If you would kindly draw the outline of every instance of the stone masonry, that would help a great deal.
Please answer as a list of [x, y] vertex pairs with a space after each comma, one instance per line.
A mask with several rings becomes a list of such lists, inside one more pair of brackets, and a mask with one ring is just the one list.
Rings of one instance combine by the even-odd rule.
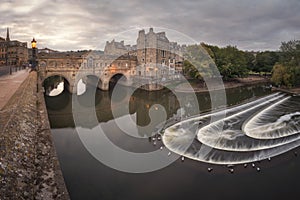
[[23, 83], [10, 100], [8, 104], [1, 110], [0, 127], [0, 199], [64, 199], [69, 199], [68, 193], [66, 189], [53, 143], [48, 120], [47, 112], [42, 92], [37, 92], [37, 78], [35, 72], [31, 72], [29, 76]]

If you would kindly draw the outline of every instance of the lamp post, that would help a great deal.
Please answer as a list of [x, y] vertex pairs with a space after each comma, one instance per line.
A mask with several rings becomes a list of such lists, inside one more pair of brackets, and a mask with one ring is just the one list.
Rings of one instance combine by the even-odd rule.
[[37, 43], [34, 37], [32, 41], [31, 40], [32, 52], [32, 70], [36, 70], [36, 45]]
[[32, 52], [32, 69], [30, 70], [35, 71], [37, 71], [37, 79], [36, 83], [37, 85], [36, 89], [37, 87], [37, 92], [39, 92], [39, 70], [37, 69], [36, 60], [36, 51], [37, 43], [34, 37], [32, 41], [31, 40]]

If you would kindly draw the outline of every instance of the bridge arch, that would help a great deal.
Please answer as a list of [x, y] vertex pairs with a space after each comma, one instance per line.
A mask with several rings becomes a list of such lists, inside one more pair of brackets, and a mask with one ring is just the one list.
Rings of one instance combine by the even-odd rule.
[[101, 89], [104, 90], [108, 90], [114, 87], [116, 83], [128, 86], [132, 85], [131, 84], [130, 74], [129, 76], [127, 73], [119, 72], [115, 72], [117, 73], [112, 73], [105, 76], [106, 77], [101, 77], [102, 83]]
[[93, 89], [97, 88], [101, 89], [102, 81], [99, 76], [98, 76], [95, 74], [84, 74], [79, 77], [77, 77], [77, 79], [75, 83], [77, 88], [77, 94], [80, 95], [84, 93], [89, 89]]
[[57, 91], [56, 90], [53, 94], [53, 96], [57, 96], [58, 95], [62, 92], [67, 89], [69, 92], [73, 92], [70, 89], [70, 85], [72, 84], [69, 80], [69, 79], [64, 76], [60, 74], [53, 74], [46, 76], [42, 81], [42, 85], [44, 88], [46, 96], [47, 95], [52, 96], [51, 93], [54, 89], [59, 90], [60, 84], [63, 83], [63, 89], [61, 92]]
[[42, 78], [42, 83], [48, 78], [54, 76], [60, 76], [67, 80], [70, 84], [72, 81], [67, 75], [60, 73], [50, 73], [48, 74]]
[[110, 76], [109, 76], [108, 80], [109, 78], [109, 82], [114, 81], [118, 81], [123, 78], [126, 79], [123, 81], [127, 81], [129, 79], [126, 74], [121, 72], [116, 72], [118, 73], [115, 73]]

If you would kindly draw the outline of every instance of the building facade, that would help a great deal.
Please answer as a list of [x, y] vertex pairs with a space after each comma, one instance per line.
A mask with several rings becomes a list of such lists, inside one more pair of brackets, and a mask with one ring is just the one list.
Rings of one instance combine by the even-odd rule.
[[137, 76], [151, 77], [158, 76], [161, 78], [164, 74], [173, 74], [182, 72], [183, 57], [183, 53], [186, 49], [186, 46], [177, 44], [177, 42], [170, 42], [167, 37], [165, 32], [161, 32], [155, 33], [152, 27], [147, 34], [144, 29], [139, 31], [137, 41], [135, 45], [125, 45], [123, 41], [118, 42], [114, 40], [110, 41], [112, 42], [107, 41], [105, 47], [104, 51], [104, 55], [110, 55], [119, 56], [127, 54], [132, 56], [136, 56], [137, 62]]
[[145, 30], [140, 30], [138, 34], [137, 43], [137, 58], [138, 62], [137, 69], [137, 74], [136, 78], [141, 82], [144, 82], [145, 86], [145, 89], [152, 90], [161, 89], [164, 82], [180, 78], [180, 74], [182, 73], [183, 57], [182, 47], [174, 42], [170, 42], [167, 37], [165, 32], [161, 32], [155, 33], [151, 27], [148, 33], [145, 32]]
[[7, 53], [6, 55], [7, 49], [7, 43], [5, 39], [1, 37], [0, 38], [0, 66], [5, 65], [6, 65], [7, 59]]
[[183, 54], [186, 49], [185, 45], [180, 45], [175, 42], [170, 42], [167, 37], [165, 32], [161, 32], [155, 33], [152, 27], [147, 34], [144, 30], [140, 30], [137, 37], [136, 44], [132, 46], [124, 44], [124, 41], [118, 42], [114, 40], [110, 42], [107, 41], [105, 46], [104, 55], [112, 55], [116, 56], [125, 55], [130, 55], [136, 57], [137, 63], [133, 74], [135, 82], [143, 83], [146, 89], [150, 90], [161, 89], [162, 85], [161, 83], [171, 80], [178, 79], [182, 73], [183, 63]]
[[15, 40], [10, 40], [9, 31], [8, 27], [7, 29], [7, 34], [6, 39], [0, 37], [0, 65], [17, 66], [22, 66], [27, 64], [28, 62], [28, 55], [27, 42], [22, 42]]

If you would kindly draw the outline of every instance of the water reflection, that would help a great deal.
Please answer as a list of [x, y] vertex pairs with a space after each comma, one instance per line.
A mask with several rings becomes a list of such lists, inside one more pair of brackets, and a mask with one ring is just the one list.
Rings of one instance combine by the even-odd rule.
[[[178, 114], [186, 115], [190, 115], [190, 116], [199, 114], [199, 111], [193, 110], [193, 104], [198, 103], [200, 112], [206, 112], [210, 110], [211, 106], [211, 101], [209, 93], [201, 93], [197, 94], [197, 102], [192, 101], [193, 99], [190, 94], [183, 93], [177, 94], [177, 97], [168, 89], [154, 92], [149, 92], [142, 90], [135, 90], [130, 97], [126, 95], [131, 93], [133, 88], [124, 87], [118, 91], [120, 95], [112, 100], [111, 95], [112, 95], [111, 91], [102, 91], [98, 89], [96, 90], [92, 89], [84, 94], [77, 96], [78, 102], [85, 106], [90, 107], [94, 106], [97, 112], [97, 117], [99, 122], [107, 122], [114, 119], [112, 113], [112, 109], [116, 110], [122, 110], [121, 107], [126, 106], [129, 108], [130, 114], [136, 113], [137, 116], [136, 121], [136, 125], [143, 126], [150, 124], [149, 110], [152, 106], [158, 104], [163, 106], [166, 111], [168, 120]], [[72, 95], [66, 91], [65, 89], [61, 95], [53, 97], [45, 96], [49, 116], [51, 125], [52, 128], [67, 127], [74, 127], [72, 112]], [[226, 91], [227, 97], [227, 102], [229, 106], [251, 100], [263, 95], [270, 93], [270, 90], [260, 86], [253, 87], [248, 87], [234, 88]], [[179, 108], [179, 102], [177, 98], [178, 96], [184, 104], [183, 108]], [[125, 99], [129, 97], [129, 105], [124, 105]], [[95, 91], [94, 100], [89, 99], [92, 93]], [[119, 113], [121, 117], [124, 113]], [[85, 124], [80, 124], [85, 128]]]
[[49, 77], [44, 80], [43, 85], [45, 90], [45, 94], [48, 96], [57, 96], [61, 94], [64, 90], [65, 86], [66, 85], [68, 84], [64, 78], [60, 76], [56, 75], [54, 76]]

